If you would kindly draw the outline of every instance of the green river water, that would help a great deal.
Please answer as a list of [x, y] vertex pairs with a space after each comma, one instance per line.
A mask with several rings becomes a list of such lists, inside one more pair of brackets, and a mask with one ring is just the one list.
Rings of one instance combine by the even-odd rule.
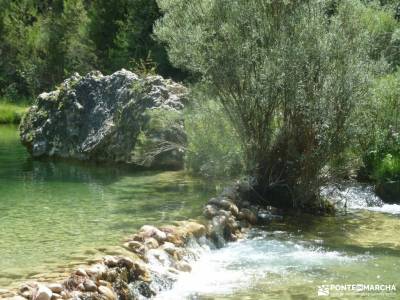
[[0, 288], [14, 286], [28, 278], [42, 278], [44, 274], [57, 276], [61, 272], [68, 272], [68, 267], [94, 257], [121, 250], [112, 247], [120, 244], [123, 237], [133, 232], [144, 224], [159, 224], [198, 216], [201, 212], [201, 206], [210, 194], [215, 194], [215, 186], [195, 180], [178, 172], [138, 172], [115, 166], [101, 167], [63, 162], [44, 162], [31, 160], [24, 147], [20, 145], [16, 127], [0, 126]]
[[[180, 172], [140, 172], [114, 167], [100, 167], [62, 162], [48, 162], [32, 161], [19, 143], [15, 127], [0, 127], [0, 288], [12, 287], [27, 279], [45, 279], [62, 277], [72, 267], [89, 259], [95, 259], [107, 253], [119, 253], [124, 250], [118, 247], [122, 238], [144, 224], [159, 224], [198, 216], [206, 199], [218, 191], [216, 185], [193, 179]], [[199, 260], [193, 263], [193, 271], [188, 274], [182, 274], [172, 289], [159, 295], [158, 299], [324, 299], [400, 299], [400, 206], [378, 204], [370, 190], [357, 189], [346, 189], [349, 211], [334, 217], [290, 216], [265, 228], [251, 230], [247, 238], [217, 250], [203, 250]], [[338, 291], [332, 286], [357, 285], [395, 285], [396, 291]], [[318, 296], [318, 290], [323, 284], [329, 287], [329, 296]], [[321, 292], [327, 292], [324, 285]]]

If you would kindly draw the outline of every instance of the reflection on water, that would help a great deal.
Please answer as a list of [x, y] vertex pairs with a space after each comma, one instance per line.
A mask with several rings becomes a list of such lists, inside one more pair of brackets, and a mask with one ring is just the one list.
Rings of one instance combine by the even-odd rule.
[[47, 162], [31, 160], [23, 147], [19, 144], [16, 128], [1, 126], [0, 132], [0, 287], [15, 285], [26, 277], [40, 277], [42, 272], [49, 273], [62, 270], [59, 266], [80, 262], [90, 254], [101, 254], [108, 246], [119, 245], [121, 238], [146, 223], [158, 224], [198, 216], [202, 205], [209, 195], [215, 193], [215, 186], [203, 183], [178, 172], [136, 172], [116, 166], [101, 167], [63, 162]]
[[[31, 161], [24, 150], [18, 143], [15, 128], [0, 127], [0, 288], [22, 281], [22, 276], [36, 278], [38, 273], [53, 271], [56, 275], [65, 270], [56, 266], [82, 262], [85, 258], [121, 250], [109, 246], [119, 244], [120, 238], [145, 223], [162, 223], [198, 215], [206, 198], [215, 193], [215, 187], [174, 172], [135, 172], [114, 167], [101, 168], [89, 165], [85, 166], [68, 163]], [[400, 290], [400, 210], [398, 205], [387, 206], [374, 196], [369, 187], [351, 187], [337, 191], [332, 191], [332, 195], [346, 204], [347, 212], [334, 217], [288, 216], [262, 230], [252, 230], [246, 239], [218, 250], [205, 250], [199, 261], [194, 264], [192, 272], [181, 276], [173, 289], [160, 295], [160, 299], [317, 299], [317, 286], [324, 284], [395, 284]], [[346, 294], [328, 299], [400, 299], [399, 292], [389, 295], [368, 295]]]

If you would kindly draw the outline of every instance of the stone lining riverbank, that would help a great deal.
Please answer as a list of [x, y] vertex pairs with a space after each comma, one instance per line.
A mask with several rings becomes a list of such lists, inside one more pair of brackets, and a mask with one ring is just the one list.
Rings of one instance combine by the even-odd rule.
[[204, 218], [198, 221], [183, 221], [170, 225], [156, 227], [149, 225], [145, 225], [136, 233], [126, 239], [123, 245], [129, 252], [130, 256], [104, 256], [101, 262], [76, 270], [63, 282], [46, 284], [33, 282], [23, 284], [12, 299], [17, 300], [96, 299], [112, 300], [119, 299], [146, 299], [154, 297], [160, 292], [171, 288], [181, 272], [191, 272], [191, 263], [199, 257], [196, 249], [203, 247], [222, 247], [227, 243], [241, 238], [247, 229], [256, 224], [266, 224], [272, 219], [277, 217], [277, 210], [271, 207], [263, 208], [256, 205], [250, 205], [246, 198], [247, 191], [243, 184], [237, 183], [222, 192], [218, 197], [210, 199], [204, 208]]

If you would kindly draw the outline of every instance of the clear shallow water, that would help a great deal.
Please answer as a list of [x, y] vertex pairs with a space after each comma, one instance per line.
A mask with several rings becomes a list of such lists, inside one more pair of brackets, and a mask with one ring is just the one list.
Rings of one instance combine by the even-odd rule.
[[203, 250], [200, 260], [194, 263], [192, 273], [182, 275], [173, 289], [160, 295], [158, 299], [255, 299], [322, 299], [318, 295], [318, 287], [324, 285], [370, 284], [396, 285], [397, 292], [362, 292], [329, 290], [330, 299], [400, 299], [400, 230], [400, 217], [397, 213], [398, 205], [388, 207], [373, 195], [370, 188], [360, 187], [349, 187], [334, 196], [337, 201], [346, 197], [348, 213], [332, 217], [295, 216], [285, 217], [283, 221], [274, 223], [266, 228], [252, 230], [244, 240], [230, 244], [225, 248], [217, 250]]
[[50, 162], [32, 161], [26, 151], [19, 143], [16, 128], [0, 126], [0, 288], [14, 286], [26, 278], [43, 278], [43, 273], [50, 277], [62, 276], [62, 272], [68, 272], [68, 267], [102, 255], [122, 250], [112, 246], [120, 245], [122, 238], [144, 224], [159, 224], [199, 216], [202, 206], [209, 196], [215, 194], [215, 186], [190, 178], [179, 172], [141, 172], [129, 170], [114, 166], [102, 167], [63, 162]]
[[[9, 287], [27, 278], [43, 278], [42, 272], [50, 278], [60, 276], [71, 266], [107, 253], [118, 253], [121, 238], [145, 223], [161, 223], [198, 216], [201, 207], [210, 194], [215, 194], [215, 186], [203, 183], [175, 172], [139, 172], [110, 167], [104, 168], [74, 164], [31, 161], [23, 148], [19, 144], [14, 127], [0, 127], [0, 287]], [[350, 187], [339, 191], [332, 191], [335, 200], [347, 201], [347, 213], [335, 217], [289, 216], [267, 228], [250, 231], [246, 239], [218, 250], [203, 249], [200, 260], [194, 263], [193, 272], [181, 275], [173, 289], [159, 295], [158, 299], [317, 299], [317, 287], [324, 284], [396, 284], [397, 294], [356, 294], [352, 293], [334, 294], [328, 299], [400, 299], [400, 217], [398, 205], [386, 205], [373, 195], [369, 187]]]

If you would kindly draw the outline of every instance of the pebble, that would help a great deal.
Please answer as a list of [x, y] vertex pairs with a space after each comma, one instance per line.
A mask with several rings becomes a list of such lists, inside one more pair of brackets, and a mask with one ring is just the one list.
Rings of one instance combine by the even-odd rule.
[[192, 268], [187, 262], [182, 261], [178, 263], [177, 262], [176, 269], [183, 272], [191, 272]]
[[84, 289], [84, 290], [89, 292], [93, 292], [97, 291], [97, 287], [96, 285], [92, 280], [88, 279], [83, 283]]
[[125, 268], [130, 269], [134, 266], [134, 262], [131, 258], [127, 257], [123, 257], [119, 258], [118, 262], [118, 266], [123, 267], [127, 267]]
[[58, 294], [62, 292], [64, 288], [63, 287], [61, 284], [55, 283], [53, 284], [49, 284], [48, 287], [53, 293], [58, 293]]
[[167, 237], [166, 233], [153, 226], [148, 225], [144, 225], [140, 230], [144, 235], [146, 237], [152, 237], [154, 238], [160, 243], [164, 242], [167, 238]]
[[85, 270], [81, 268], [80, 268], [76, 270], [75, 273], [76, 275], [80, 276], [87, 277], [87, 274]]
[[144, 245], [149, 249], [155, 249], [159, 247], [159, 245], [158, 241], [154, 238], [150, 237], [145, 240]]
[[33, 300], [50, 300], [52, 296], [53, 293], [52, 292], [48, 287], [41, 285], [40, 284], [38, 288], [33, 294]]
[[117, 266], [118, 262], [118, 258], [117, 258], [113, 256], [108, 255], [103, 257], [104, 264], [109, 267], [113, 267]]
[[117, 298], [115, 294], [111, 289], [106, 286], [100, 286], [98, 289], [100, 293], [104, 295], [105, 296], [107, 300], [116, 300]]

